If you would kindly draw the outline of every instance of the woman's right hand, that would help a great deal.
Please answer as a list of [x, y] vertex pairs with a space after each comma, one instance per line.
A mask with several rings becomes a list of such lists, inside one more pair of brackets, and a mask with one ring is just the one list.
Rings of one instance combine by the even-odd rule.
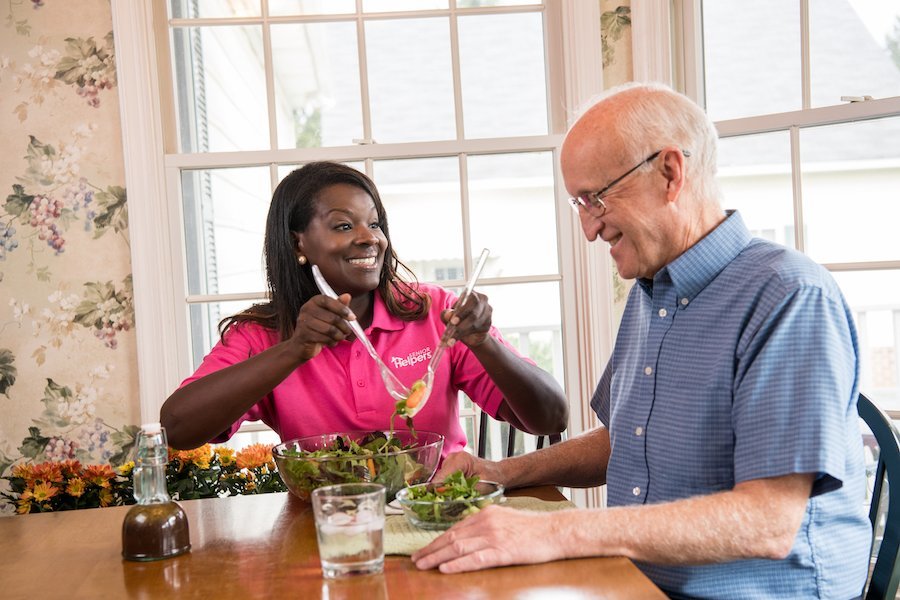
[[345, 320], [356, 318], [348, 306], [350, 299], [350, 294], [343, 294], [336, 300], [321, 294], [314, 296], [301, 307], [290, 342], [297, 351], [301, 362], [305, 362], [316, 356], [321, 350], [323, 345], [333, 347], [339, 342], [351, 336], [352, 332]]

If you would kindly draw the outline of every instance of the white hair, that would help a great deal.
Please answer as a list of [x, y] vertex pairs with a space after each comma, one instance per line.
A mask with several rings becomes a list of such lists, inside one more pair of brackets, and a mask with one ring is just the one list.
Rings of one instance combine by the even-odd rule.
[[597, 110], [602, 111], [604, 105], [616, 99], [614, 127], [608, 134], [620, 143], [627, 163], [635, 163], [666, 146], [674, 145], [691, 154], [686, 160], [687, 187], [700, 199], [719, 201], [719, 189], [716, 181], [717, 165], [717, 133], [712, 122], [703, 110], [694, 101], [662, 84], [654, 83], [629, 82], [607, 90], [593, 99], [582, 115]]

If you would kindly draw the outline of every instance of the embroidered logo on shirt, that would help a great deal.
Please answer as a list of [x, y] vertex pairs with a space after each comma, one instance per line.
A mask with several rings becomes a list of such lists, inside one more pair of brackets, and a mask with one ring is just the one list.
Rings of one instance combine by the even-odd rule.
[[430, 347], [426, 347], [426, 348], [412, 352], [405, 357], [392, 356], [390, 359], [394, 367], [404, 367], [411, 366], [431, 359], [432, 351]]

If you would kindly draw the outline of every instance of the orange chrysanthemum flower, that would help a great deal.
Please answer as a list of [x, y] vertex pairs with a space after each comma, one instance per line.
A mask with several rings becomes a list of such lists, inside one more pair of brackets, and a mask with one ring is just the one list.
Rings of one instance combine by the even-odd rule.
[[32, 471], [33, 481], [49, 482], [54, 483], [63, 483], [64, 481], [62, 470], [59, 463], [51, 462], [44, 462], [34, 466]]
[[251, 469], [266, 466], [271, 462], [274, 462], [272, 457], [271, 450], [272, 446], [265, 444], [259, 443], [248, 446], [236, 454], [237, 466], [242, 469]]
[[44, 482], [35, 485], [33, 488], [27, 489], [21, 494], [21, 499], [40, 503], [48, 501], [58, 493], [59, 489], [55, 487], [49, 482]]
[[217, 447], [214, 451], [220, 462], [224, 466], [229, 466], [235, 462], [235, 450], [231, 448], [227, 447]]
[[202, 446], [191, 450], [174, 450], [170, 449], [169, 456], [169, 461], [177, 460], [180, 466], [185, 466], [191, 464], [195, 465], [202, 469], [209, 469], [212, 453], [212, 449], [209, 443]]
[[80, 476], [82, 471], [82, 464], [77, 460], [73, 460], [69, 459], [58, 463], [62, 476], [67, 479]]
[[81, 497], [85, 491], [86, 487], [85, 482], [82, 478], [78, 477], [70, 479], [66, 488], [66, 493], [76, 498]]
[[30, 500], [22, 500], [21, 498], [15, 503], [17, 504], [16, 511], [17, 514], [27, 514], [31, 512], [32, 504]]
[[103, 465], [89, 465], [84, 469], [83, 476], [86, 481], [102, 488], [110, 488], [110, 481], [116, 477], [115, 472], [110, 465], [105, 464]]
[[113, 497], [112, 492], [108, 489], [101, 489], [99, 493], [99, 499], [101, 507], [106, 507], [110, 505], [113, 501]]
[[33, 465], [26, 463], [22, 463], [13, 467], [12, 476], [15, 477], [21, 478], [27, 481], [34, 481], [33, 469]]

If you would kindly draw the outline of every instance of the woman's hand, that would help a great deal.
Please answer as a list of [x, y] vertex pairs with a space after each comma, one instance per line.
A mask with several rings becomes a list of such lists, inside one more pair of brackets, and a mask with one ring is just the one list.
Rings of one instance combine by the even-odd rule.
[[462, 306], [442, 311], [441, 317], [444, 323], [456, 325], [455, 339], [461, 341], [470, 348], [476, 347], [487, 341], [492, 323], [492, 308], [489, 303], [486, 295], [473, 291]]
[[337, 300], [321, 295], [314, 296], [301, 307], [291, 339], [292, 346], [297, 350], [300, 362], [308, 361], [317, 355], [321, 350], [323, 345], [332, 347], [353, 334], [345, 320], [355, 319], [353, 312], [349, 308], [350, 294], [342, 294]]

